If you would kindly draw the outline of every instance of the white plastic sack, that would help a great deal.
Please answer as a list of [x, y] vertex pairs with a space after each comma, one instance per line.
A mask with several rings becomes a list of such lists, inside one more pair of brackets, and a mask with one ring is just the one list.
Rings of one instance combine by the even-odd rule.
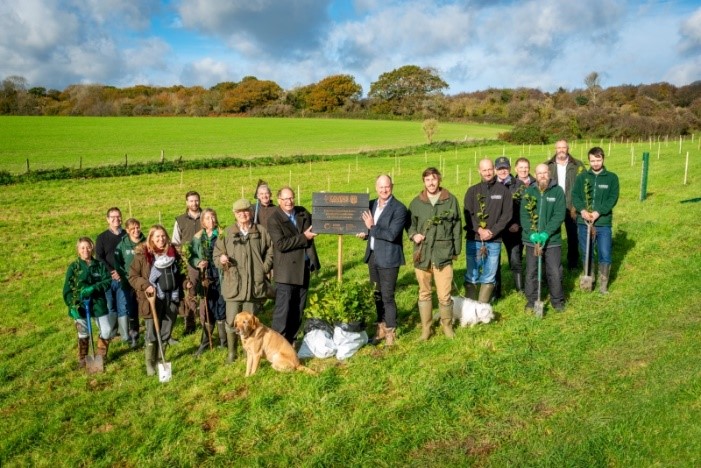
[[353, 355], [363, 346], [368, 343], [368, 336], [366, 331], [355, 332], [345, 331], [339, 326], [335, 326], [334, 329], [333, 341], [337, 349], [336, 354], [337, 360], [343, 360]]
[[328, 331], [320, 329], [313, 329], [306, 333], [301, 346], [297, 354], [299, 358], [304, 359], [314, 357], [324, 359], [335, 355], [337, 350], [333, 339], [331, 335]]

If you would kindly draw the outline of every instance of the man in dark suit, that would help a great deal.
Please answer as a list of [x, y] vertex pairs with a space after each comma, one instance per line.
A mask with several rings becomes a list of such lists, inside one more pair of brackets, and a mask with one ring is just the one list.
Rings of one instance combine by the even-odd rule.
[[312, 215], [303, 207], [296, 207], [294, 203], [294, 191], [288, 187], [283, 187], [278, 192], [278, 207], [268, 220], [268, 230], [274, 246], [273, 269], [273, 276], [276, 283], [276, 297], [272, 320], [272, 328], [280, 333], [292, 344], [301, 325], [303, 312], [305, 307], [311, 272], [319, 269], [320, 265], [313, 240], [317, 234], [312, 231]]
[[373, 342], [377, 344], [384, 339], [387, 346], [393, 346], [395, 339], [395, 331], [397, 323], [397, 311], [395, 299], [395, 289], [400, 266], [405, 264], [402, 239], [408, 216], [406, 207], [392, 195], [393, 185], [391, 178], [386, 175], [380, 175], [376, 181], [376, 190], [378, 198], [370, 201], [369, 211], [363, 213], [362, 218], [369, 232], [358, 233], [358, 237], [368, 240], [364, 260], [368, 265], [370, 278], [375, 288], [374, 296], [377, 314], [377, 331]]

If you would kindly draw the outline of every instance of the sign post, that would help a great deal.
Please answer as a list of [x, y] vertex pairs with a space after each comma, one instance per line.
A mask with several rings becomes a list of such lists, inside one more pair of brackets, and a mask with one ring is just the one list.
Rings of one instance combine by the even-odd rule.
[[313, 192], [312, 197], [314, 233], [323, 234], [338, 234], [337, 281], [342, 282], [343, 235], [354, 235], [358, 233], [368, 231], [362, 219], [362, 213], [369, 209], [369, 194], [363, 193]]

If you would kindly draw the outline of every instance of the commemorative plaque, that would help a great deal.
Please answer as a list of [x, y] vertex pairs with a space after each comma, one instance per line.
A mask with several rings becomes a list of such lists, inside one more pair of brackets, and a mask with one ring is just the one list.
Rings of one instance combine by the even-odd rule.
[[343, 234], [354, 235], [358, 233], [368, 231], [362, 219], [362, 213], [368, 210], [369, 202], [369, 195], [364, 193], [313, 192], [312, 197], [313, 210], [312, 215], [313, 232], [321, 234]]

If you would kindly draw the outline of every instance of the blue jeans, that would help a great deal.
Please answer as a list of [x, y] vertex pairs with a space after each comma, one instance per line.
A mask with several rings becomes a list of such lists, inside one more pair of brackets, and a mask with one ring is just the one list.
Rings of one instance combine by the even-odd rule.
[[497, 270], [499, 263], [501, 248], [501, 242], [483, 242], [487, 249], [487, 253], [486, 257], [479, 257], [479, 251], [483, 243], [479, 241], [468, 240], [466, 243], [467, 268], [464, 277], [466, 283], [479, 284], [494, 284]]
[[[612, 244], [612, 230], [611, 226], [595, 226], [596, 234], [594, 238], [590, 242], [590, 268], [593, 263], [594, 256], [594, 252], [596, 249], [599, 264], [606, 264], [610, 265], [612, 262], [611, 258]], [[581, 254], [583, 263], [586, 251], [587, 224], [578, 224], [578, 233], [579, 247]], [[589, 271], [591, 272], [591, 267]]]
[[121, 286], [121, 282], [113, 279], [111, 281], [110, 288], [106, 291], [105, 295], [109, 314], [113, 316], [115, 315], [120, 317], [129, 315], [129, 311], [126, 293]]

